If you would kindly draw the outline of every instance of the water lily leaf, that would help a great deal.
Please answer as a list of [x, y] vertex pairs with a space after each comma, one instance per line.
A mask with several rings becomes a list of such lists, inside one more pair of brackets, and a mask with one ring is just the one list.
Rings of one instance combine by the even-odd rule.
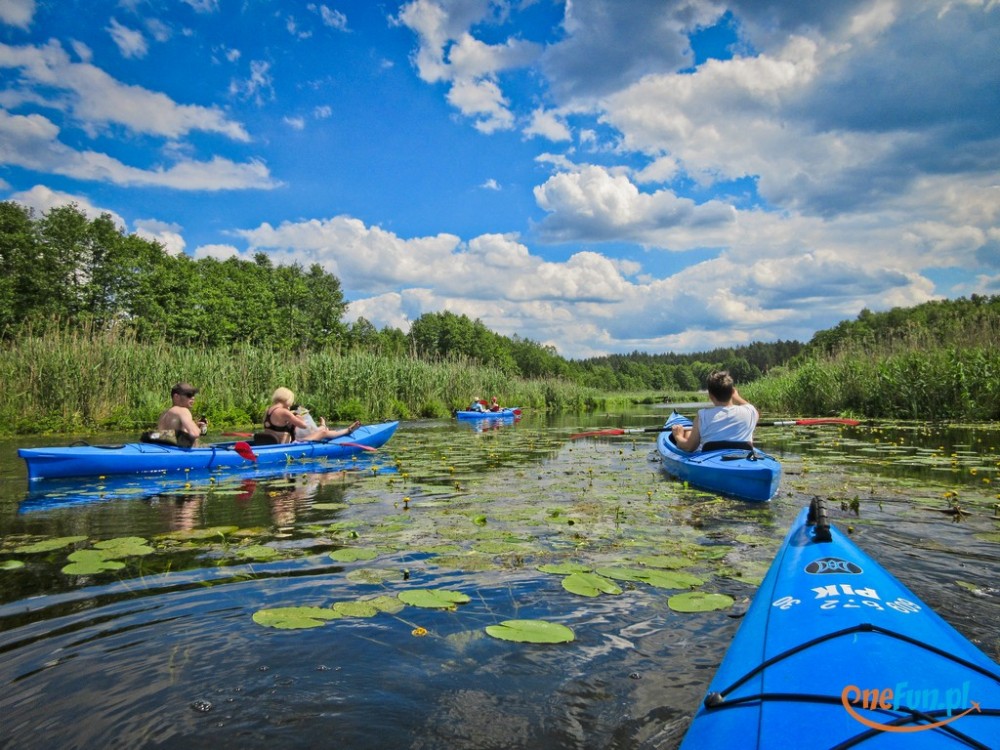
[[406, 604], [418, 607], [436, 609], [455, 609], [457, 604], [470, 602], [469, 596], [460, 592], [446, 590], [414, 589], [400, 592], [397, 597]]
[[563, 579], [562, 585], [567, 591], [584, 596], [595, 597], [603, 593], [617, 595], [622, 593], [622, 589], [609, 579], [594, 573], [578, 573], [571, 574]]
[[638, 563], [649, 567], [669, 569], [677, 569], [689, 567], [695, 563], [691, 559], [682, 557], [661, 555], [651, 555], [647, 556], [642, 556], [636, 559]]
[[17, 560], [7, 560], [0, 563], [0, 570], [12, 570], [24, 567], [24, 562]]
[[405, 605], [397, 596], [386, 595], [382, 595], [369, 599], [363, 600], [382, 612], [393, 614], [397, 613], [403, 609]]
[[253, 621], [262, 626], [280, 629], [303, 629], [317, 627], [323, 625], [325, 621], [338, 619], [342, 616], [333, 609], [328, 608], [305, 606], [257, 610], [252, 617]]
[[590, 571], [592, 567], [577, 563], [568, 562], [559, 564], [544, 564], [537, 567], [539, 571], [552, 574], [563, 575], [567, 575], [578, 572], [582, 573]]
[[21, 554], [30, 554], [43, 553], [61, 549], [79, 542], [86, 540], [87, 536], [67, 536], [43, 540], [32, 544], [24, 545], [14, 548], [13, 552]]
[[239, 530], [239, 526], [218, 526], [201, 529], [180, 530], [161, 535], [157, 538], [181, 540], [200, 540], [209, 539], [217, 537], [224, 537]]
[[361, 601], [341, 601], [333, 604], [332, 609], [343, 617], [353, 617], [364, 618], [373, 617], [379, 613], [379, 609], [369, 602]]
[[95, 543], [94, 547], [103, 551], [105, 559], [114, 559], [123, 557], [138, 556], [143, 556], [151, 554], [155, 551], [153, 547], [149, 546], [145, 539], [138, 537], [124, 537], [102, 541]]
[[572, 642], [575, 638], [574, 632], [569, 628], [563, 625], [542, 620], [506, 620], [497, 625], [486, 626], [485, 630], [490, 636], [503, 640], [518, 642], [543, 643], [561, 643]]
[[728, 595], [715, 593], [709, 593], [698, 591], [694, 591], [671, 596], [668, 600], [668, 605], [673, 611], [690, 613], [726, 609], [733, 605], [734, 599]]
[[321, 510], [338, 510], [345, 509], [350, 507], [348, 503], [337, 502], [329, 503], [324, 503], [313, 503], [311, 508]]
[[262, 561], [272, 559], [279, 556], [279, 551], [275, 548], [262, 545], [253, 545], [236, 550], [236, 555], [241, 558]]
[[404, 574], [401, 570], [395, 569], [369, 568], [360, 568], [349, 571], [345, 577], [349, 580], [357, 583], [368, 584], [378, 584], [393, 581], [400, 581], [404, 579]]
[[646, 571], [641, 580], [657, 588], [674, 589], [679, 589], [690, 588], [702, 585], [705, 581], [700, 578], [691, 574], [680, 571]]
[[615, 567], [605, 567], [603, 568], [598, 568], [595, 572], [600, 575], [611, 579], [625, 581], [642, 581], [650, 572], [637, 568]]
[[69, 558], [72, 562], [62, 568], [62, 572], [68, 575], [91, 575], [105, 571], [121, 569], [125, 564], [118, 561], [104, 559], [102, 551], [98, 550], [81, 550], [70, 554]]
[[378, 551], [372, 548], [352, 547], [347, 547], [332, 552], [329, 556], [332, 559], [339, 562], [351, 562], [371, 560], [378, 556]]

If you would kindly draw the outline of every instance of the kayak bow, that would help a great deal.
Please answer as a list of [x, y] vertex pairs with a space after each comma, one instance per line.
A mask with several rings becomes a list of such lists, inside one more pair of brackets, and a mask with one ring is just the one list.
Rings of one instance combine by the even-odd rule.
[[785, 539], [684, 738], [682, 750], [735, 747], [810, 750], [859, 747], [876, 749], [921, 750], [932, 748], [1000, 748], [1000, 667], [829, 523], [820, 503], [815, 503], [801, 512]]

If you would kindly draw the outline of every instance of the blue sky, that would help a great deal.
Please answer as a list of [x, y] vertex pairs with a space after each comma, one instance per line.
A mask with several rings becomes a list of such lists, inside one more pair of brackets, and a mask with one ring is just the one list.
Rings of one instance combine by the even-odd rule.
[[347, 317], [405, 329], [423, 313], [448, 310], [482, 320], [492, 330], [553, 345], [567, 358], [637, 350], [686, 352], [781, 339], [803, 340], [862, 311], [1000, 291], [1000, 2], [996, 0], [572, 0], [457, 0], [280, 2], [265, 0], [0, 0], [0, 196], [42, 211], [72, 201], [94, 216], [108, 211], [124, 229], [161, 242], [167, 252], [223, 258], [266, 252], [278, 263], [318, 263], [339, 277], [350, 304]]

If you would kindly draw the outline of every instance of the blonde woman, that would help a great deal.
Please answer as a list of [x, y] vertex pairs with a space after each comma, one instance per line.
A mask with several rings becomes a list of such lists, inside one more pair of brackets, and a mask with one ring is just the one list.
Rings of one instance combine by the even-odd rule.
[[[292, 410], [295, 399], [294, 394], [290, 389], [279, 386], [272, 395], [272, 403], [265, 413], [263, 422], [264, 428], [263, 433], [278, 443], [289, 443], [296, 439], [296, 428], [302, 429], [309, 426], [306, 421]], [[360, 421], [355, 421], [347, 429], [331, 429], [326, 426], [325, 420], [321, 418], [317, 429], [298, 439], [311, 441], [322, 440], [348, 435], [361, 425]]]

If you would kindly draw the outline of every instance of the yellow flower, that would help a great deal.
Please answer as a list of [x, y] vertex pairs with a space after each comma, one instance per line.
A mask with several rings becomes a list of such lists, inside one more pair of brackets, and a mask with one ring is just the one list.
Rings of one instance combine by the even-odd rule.
[[417, 627], [411, 631], [412, 635], [416, 637], [421, 637], [425, 636], [429, 633], [425, 628], [421, 627]]

